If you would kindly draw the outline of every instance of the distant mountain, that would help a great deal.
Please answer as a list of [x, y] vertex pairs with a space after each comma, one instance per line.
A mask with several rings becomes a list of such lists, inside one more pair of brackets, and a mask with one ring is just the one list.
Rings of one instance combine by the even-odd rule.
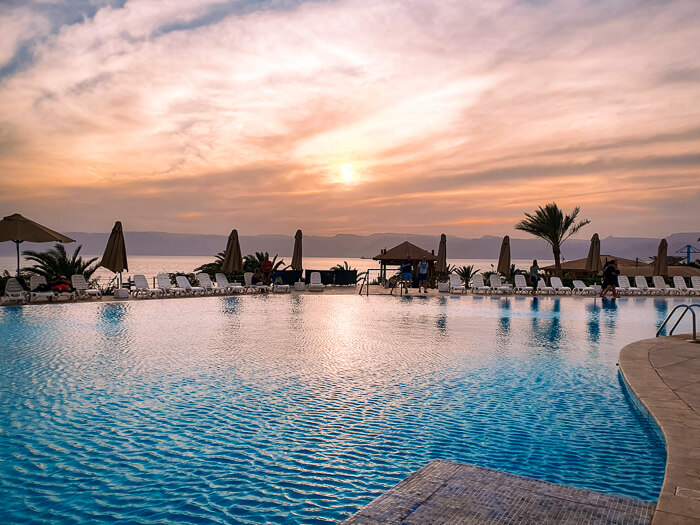
[[[437, 251], [439, 243], [439, 235], [410, 235], [390, 233], [377, 233], [365, 236], [346, 234], [331, 236], [304, 236], [303, 252], [307, 256], [348, 258], [353, 257], [374, 257], [384, 248], [390, 248], [406, 240], [426, 249]], [[227, 236], [219, 235], [184, 234], [157, 232], [124, 232], [128, 255], [192, 256], [213, 255], [225, 249]], [[448, 236], [447, 247], [448, 258], [473, 259], [496, 259], [499, 254], [502, 237], [490, 236], [470, 239]], [[632, 259], [637, 257], [646, 260], [656, 254], [660, 239], [651, 238], [607, 237], [601, 241], [601, 253]], [[290, 235], [258, 235], [240, 237], [242, 253], [246, 254], [258, 251], [266, 251], [284, 256], [291, 256], [295, 239]], [[545, 242], [534, 238], [511, 238], [511, 254], [514, 259], [552, 259], [551, 249]], [[81, 253], [88, 255], [102, 255], [110, 233], [67, 232], [67, 234], [83, 246]], [[669, 245], [669, 256], [687, 244], [699, 246], [700, 232], [672, 234], [666, 237]], [[586, 257], [590, 240], [569, 239], [563, 246], [563, 257], [568, 260]], [[0, 243], [0, 255], [14, 255], [15, 249], [13, 242]], [[51, 244], [22, 243], [20, 249], [46, 250]]]

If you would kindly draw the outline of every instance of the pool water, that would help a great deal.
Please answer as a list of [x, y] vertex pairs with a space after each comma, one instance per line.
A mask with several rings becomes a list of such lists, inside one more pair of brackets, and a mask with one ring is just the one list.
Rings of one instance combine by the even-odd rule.
[[137, 523], [331, 523], [343, 519], [434, 458], [450, 459], [599, 491], [656, 501], [663, 477], [666, 451], [656, 429], [636, 410], [622, 386], [616, 365], [619, 351], [626, 343], [653, 336], [656, 328], [679, 299], [633, 298], [606, 300], [595, 298], [407, 297], [312, 296], [246, 296], [0, 308], [0, 486], [2, 523], [125, 521]]

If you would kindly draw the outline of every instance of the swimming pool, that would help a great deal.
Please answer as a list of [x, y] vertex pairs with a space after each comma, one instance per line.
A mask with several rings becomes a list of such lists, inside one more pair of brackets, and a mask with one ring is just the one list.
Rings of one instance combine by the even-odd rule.
[[589, 298], [408, 297], [304, 296], [226, 297], [0, 308], [0, 485], [4, 503], [0, 513], [1, 522], [127, 520], [132, 522], [331, 523], [348, 516], [433, 458], [450, 459], [601, 491], [656, 501], [664, 473], [665, 450], [656, 430], [637, 412], [621, 386], [616, 364], [620, 348], [631, 341], [649, 337], [679, 299], [623, 298], [614, 301]]

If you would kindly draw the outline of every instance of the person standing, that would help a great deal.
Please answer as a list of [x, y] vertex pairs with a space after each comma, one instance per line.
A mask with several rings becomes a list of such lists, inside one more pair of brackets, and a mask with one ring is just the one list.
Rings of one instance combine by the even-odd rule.
[[532, 295], [536, 295], [537, 290], [537, 286], [539, 279], [539, 271], [540, 271], [537, 260], [533, 260], [532, 265], [529, 270], [529, 273], [532, 284]]
[[266, 252], [264, 260], [261, 264], [262, 278], [262, 282], [267, 285], [271, 284], [271, 272], [273, 267], [272, 263], [269, 259], [269, 256]]
[[621, 273], [617, 267], [616, 260], [610, 260], [605, 265], [603, 272], [603, 279], [601, 297], [606, 297], [607, 293], [611, 292], [614, 298], [619, 297], [616, 291], [616, 287], [619, 285], [617, 276]]
[[402, 262], [401, 267], [401, 272], [403, 279], [403, 285], [406, 293], [408, 294], [408, 291], [412, 283], [413, 278], [412, 273], [412, 263], [410, 255], [407, 254], [406, 259]]
[[418, 282], [419, 294], [422, 286], [425, 293], [427, 293], [428, 263], [424, 256], [422, 260], [418, 265]]

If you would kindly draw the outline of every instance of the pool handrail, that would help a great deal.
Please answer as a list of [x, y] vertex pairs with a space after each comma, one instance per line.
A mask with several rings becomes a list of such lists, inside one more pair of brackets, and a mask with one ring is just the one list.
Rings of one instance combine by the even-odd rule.
[[668, 336], [672, 336], [675, 329], [689, 310], [692, 317], [692, 339], [694, 342], [698, 342], [697, 335], [696, 321], [697, 321], [694, 308], [700, 308], [700, 303], [695, 303], [691, 304], [685, 304], [677, 305], [668, 315], [657, 331], [655, 337], [659, 337], [661, 332], [677, 310], [683, 308], [684, 310], [669, 332]]

